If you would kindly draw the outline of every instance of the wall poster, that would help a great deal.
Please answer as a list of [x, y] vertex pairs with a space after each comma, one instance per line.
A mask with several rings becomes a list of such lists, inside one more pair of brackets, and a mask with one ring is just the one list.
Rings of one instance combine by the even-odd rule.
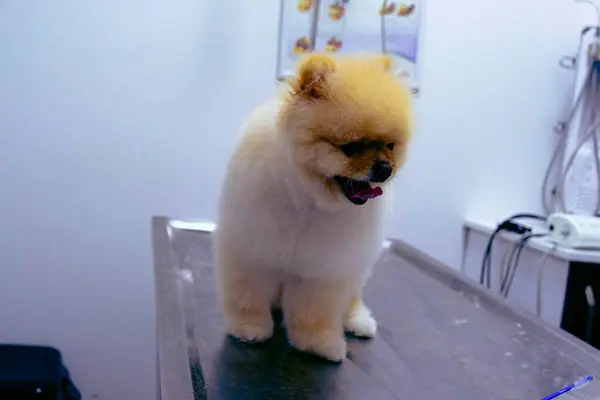
[[281, 0], [278, 59], [277, 73], [280, 80], [291, 74], [300, 56], [310, 51], [343, 52], [380, 52], [393, 56], [398, 68], [397, 72], [407, 83], [414, 93], [418, 93], [417, 70], [417, 49], [419, 34], [421, 5], [423, 0], [405, 0], [401, 1], [381, 0]]

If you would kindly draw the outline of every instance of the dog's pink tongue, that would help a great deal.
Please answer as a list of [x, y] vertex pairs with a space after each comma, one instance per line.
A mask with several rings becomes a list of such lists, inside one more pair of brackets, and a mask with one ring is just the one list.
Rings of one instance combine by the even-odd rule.
[[372, 188], [370, 187], [352, 195], [352, 198], [368, 199], [372, 199], [382, 195], [384, 191], [380, 188], [382, 187], [378, 187]]

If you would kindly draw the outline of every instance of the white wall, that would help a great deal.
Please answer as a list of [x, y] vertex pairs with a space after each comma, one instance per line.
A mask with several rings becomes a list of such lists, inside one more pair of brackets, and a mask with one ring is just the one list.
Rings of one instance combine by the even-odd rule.
[[582, 26], [596, 22], [592, 9], [569, 0], [548, 0], [476, 2], [468, 0], [448, 1], [428, 0], [424, 14], [425, 31], [420, 46], [421, 97], [418, 102], [418, 131], [409, 162], [401, 180], [393, 234], [406, 240], [455, 268], [459, 267], [461, 254], [461, 225], [466, 215], [476, 219], [494, 221], [520, 211], [541, 212], [540, 193], [543, 175], [555, 143], [552, 129], [567, 101], [571, 99], [572, 72], [562, 70], [557, 63], [562, 56], [575, 54]]
[[[270, 0], [267, 7], [241, 1], [145, 0], [36, 1], [6, 0], [0, 3], [0, 290], [0, 340], [51, 344], [60, 347], [84, 396], [115, 400], [155, 398], [155, 330], [149, 222], [151, 214], [213, 218], [218, 189], [237, 126], [251, 107], [270, 92], [274, 77], [278, 2]], [[592, 20], [588, 10], [567, 0], [483, 2], [429, 0], [424, 14], [425, 30], [421, 45], [421, 97], [418, 102], [419, 130], [408, 165], [398, 189], [400, 195], [392, 232], [456, 267], [460, 256], [460, 227], [465, 212], [495, 219], [516, 210], [538, 210], [538, 187], [551, 149], [551, 129], [572, 77], [556, 67], [558, 58], [576, 48], [580, 26]]]
[[10, 0], [0, 2], [0, 243], [0, 340], [58, 345], [86, 399], [94, 393], [107, 400], [143, 400], [155, 398], [155, 321], [153, 270], [150, 245], [150, 217], [154, 214], [213, 217], [218, 188], [237, 125], [246, 113], [271, 90], [275, 71], [275, 47], [277, 7], [262, 10], [251, 6], [251, 2], [176, 0], [148, 0], [32, 1]]

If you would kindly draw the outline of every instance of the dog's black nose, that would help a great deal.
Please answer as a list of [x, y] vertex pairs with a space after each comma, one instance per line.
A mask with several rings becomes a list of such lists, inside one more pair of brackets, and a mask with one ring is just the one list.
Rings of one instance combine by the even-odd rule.
[[392, 167], [388, 162], [384, 161], [378, 161], [372, 166], [371, 173], [371, 182], [383, 182], [387, 180], [391, 176], [392, 172]]

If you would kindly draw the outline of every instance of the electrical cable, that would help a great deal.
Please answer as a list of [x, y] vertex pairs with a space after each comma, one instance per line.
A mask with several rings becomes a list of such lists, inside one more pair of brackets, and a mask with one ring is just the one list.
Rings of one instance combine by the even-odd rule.
[[512, 216], [498, 224], [496, 228], [489, 238], [488, 243], [485, 249], [481, 264], [479, 281], [482, 286], [485, 280], [488, 289], [491, 288], [491, 259], [493, 242], [500, 231], [505, 230], [512, 231], [516, 233], [527, 233], [527, 231], [519, 232], [519, 228], [523, 228], [513, 223], [513, 220], [522, 219], [529, 219], [546, 221], [545, 217], [536, 214], [528, 213], [520, 213]]
[[512, 221], [516, 219], [530, 219], [545, 220], [544, 217], [534, 214], [525, 213], [523, 214], [516, 214], [505, 220], [500, 224], [497, 227], [490, 237], [483, 256], [482, 261], [480, 275], [480, 284], [483, 284], [485, 278], [487, 289], [491, 288], [491, 252], [493, 243], [498, 233], [503, 230], [511, 231], [517, 233], [527, 233], [526, 228], [513, 223]]
[[[598, 142], [598, 138], [596, 130], [592, 134], [593, 147], [594, 153], [594, 161], [596, 172], [596, 186], [600, 191], [600, 147]], [[597, 79], [599, 73], [595, 72], [592, 74], [591, 91], [590, 95], [591, 99], [590, 101], [592, 105], [596, 103], [597, 99]], [[596, 195], [596, 207], [594, 211], [594, 215], [600, 215], [600, 195]], [[596, 107], [592, 106], [591, 111], [590, 122], [595, 121], [597, 117], [596, 116]], [[591, 69], [593, 70], [596, 68], [592, 64]]]
[[520, 247], [524, 246], [524, 245], [530, 238], [532, 234], [528, 234], [521, 237], [513, 246], [510, 252], [503, 274], [501, 274], [500, 294], [504, 295], [505, 290], [512, 268], [516, 254]]
[[[557, 187], [557, 193], [560, 206], [561, 210], [565, 212], [569, 212], [566, 206], [565, 196], [564, 189], [566, 182], [567, 176], [569, 171], [573, 165], [576, 157], [578, 153], [588, 140], [594, 136], [596, 136], [596, 131], [600, 126], [600, 117], [595, 121], [594, 121], [581, 138], [575, 149], [572, 153], [567, 162], [563, 172], [560, 176], [559, 183]], [[595, 155], [596, 159], [599, 156]]]
[[555, 243], [552, 247], [545, 251], [543, 255], [540, 259], [538, 263], [538, 276], [537, 283], [536, 304], [536, 315], [541, 317], [542, 295], [544, 264], [548, 257], [555, 252], [558, 246]]
[[502, 278], [500, 286], [500, 294], [503, 295], [509, 278], [511, 274], [517, 253], [519, 253], [520, 258], [520, 252], [530, 238], [535, 237], [535, 234], [530, 233], [522, 236], [513, 246], [513, 247], [508, 258], [504, 272], [501, 276]]
[[[583, 95], [587, 86], [587, 82], [591, 75], [591, 71], [588, 71], [588, 74], [581, 89], [576, 95], [575, 102], [570, 108], [566, 119], [557, 123], [554, 128], [555, 132], [561, 135], [558, 143], [551, 158], [550, 162], [546, 170], [542, 186], [542, 203], [545, 213], [549, 214], [553, 211], [555, 207], [550, 207], [548, 203], [548, 185], [555, 165], [561, 157], [561, 154], [564, 150], [566, 143], [568, 129], [575, 115], [584, 96]], [[573, 67], [576, 67], [577, 63], [577, 59], [580, 54], [583, 47], [584, 37], [586, 33], [586, 29], [582, 33], [576, 53], [576, 55], [573, 59]], [[553, 196], [557, 196], [555, 188], [552, 192]], [[596, 35], [600, 34], [597, 28]]]
[[[568, 212], [565, 199], [565, 186], [567, 175], [577, 155], [581, 149], [591, 137], [593, 141], [597, 186], [600, 190], [600, 161], [598, 157], [600, 146], [595, 132], [598, 128], [599, 121], [595, 121], [595, 110], [597, 82], [597, 72], [596, 64], [599, 60], [598, 51], [600, 47], [600, 27], [594, 27], [594, 38], [588, 45], [587, 57], [588, 69], [586, 76], [566, 119], [556, 125], [555, 130], [561, 136], [546, 170], [542, 186], [542, 204], [546, 215], [556, 211]], [[588, 126], [581, 129], [589, 128], [583, 136], [563, 168], [559, 169], [556, 184], [552, 191], [548, 190], [549, 182], [558, 163], [559, 159], [565, 160], [567, 156], [565, 152], [569, 127], [579, 109], [584, 98], [586, 99], [585, 107], [592, 110], [592, 120], [585, 124]], [[582, 52], [586, 34], [589, 29], [585, 29], [582, 34], [574, 64], [577, 64], [578, 59], [583, 60]], [[600, 193], [596, 198], [596, 205], [595, 214], [600, 216]], [[552, 207], [548, 198], [551, 193], [553, 197]]]
[[[548, 185], [553, 171], [563, 152], [566, 145], [568, 129], [582, 101], [592, 75], [592, 69], [590, 68], [581, 89], [578, 93], [574, 104], [569, 111], [567, 118], [563, 121], [559, 122], [555, 128], [555, 131], [561, 136], [552, 156], [549, 164], [546, 170], [542, 186], [542, 203], [545, 213], [549, 214], [553, 212], [555, 207], [550, 207], [548, 203]], [[556, 197], [558, 187], [552, 191]], [[559, 180], [561, 175], [559, 172]]]
[[486, 278], [486, 286], [491, 289], [491, 280], [490, 275], [486, 270], [490, 268], [488, 265], [490, 257], [491, 259], [491, 254], [492, 246], [496, 236], [501, 229], [499, 224], [495, 231], [491, 235], [488, 241], [482, 260], [480, 271], [480, 284], [483, 285], [484, 283], [484, 278]]
[[[561, 136], [552, 156], [551, 155], [551, 160], [546, 170], [545, 175], [542, 186], [542, 203], [544, 210], [546, 214], [551, 214], [554, 207], [551, 207], [548, 203], [548, 184], [550, 180], [554, 166], [559, 159], [562, 151], [566, 143], [567, 136], [565, 132], [558, 132]], [[553, 193], [555, 197], [556, 191], [554, 188]]]
[[502, 257], [502, 259], [500, 269], [500, 276], [504, 278], [506, 271], [508, 267], [508, 263], [510, 256], [512, 253], [512, 249], [508, 246]]
[[508, 297], [511, 287], [513, 283], [520, 260], [521, 254], [525, 246], [529, 240], [533, 238], [542, 237], [548, 235], [545, 233], [537, 233], [533, 234], [529, 234], [523, 237], [515, 246], [513, 250], [515, 253], [512, 259], [512, 264], [509, 258], [509, 264], [503, 281], [501, 285], [501, 294], [506, 298]]
[[[570, 169], [576, 157], [580, 150], [587, 142], [590, 137], [586, 131], [581, 137], [579, 142], [569, 158], [570, 163], [563, 164], [563, 171], [562, 169], [559, 173], [555, 190], [556, 201], [559, 211], [567, 212], [567, 208], [564, 193], [564, 185]], [[588, 100], [591, 96], [591, 84], [593, 80], [594, 73], [593, 72], [593, 68], [590, 67], [587, 74], [583, 85], [580, 92], [580, 97]], [[589, 121], [586, 117], [590, 117], [582, 114], [581, 118], [584, 122], [581, 125], [580, 129], [583, 130], [593, 125], [593, 121]], [[574, 111], [576, 111], [580, 104], [576, 102], [576, 107], [574, 107]], [[574, 114], [572, 114], [571, 119], [573, 118]], [[564, 153], [562, 157], [566, 157]], [[566, 160], [563, 158], [563, 163]]]

